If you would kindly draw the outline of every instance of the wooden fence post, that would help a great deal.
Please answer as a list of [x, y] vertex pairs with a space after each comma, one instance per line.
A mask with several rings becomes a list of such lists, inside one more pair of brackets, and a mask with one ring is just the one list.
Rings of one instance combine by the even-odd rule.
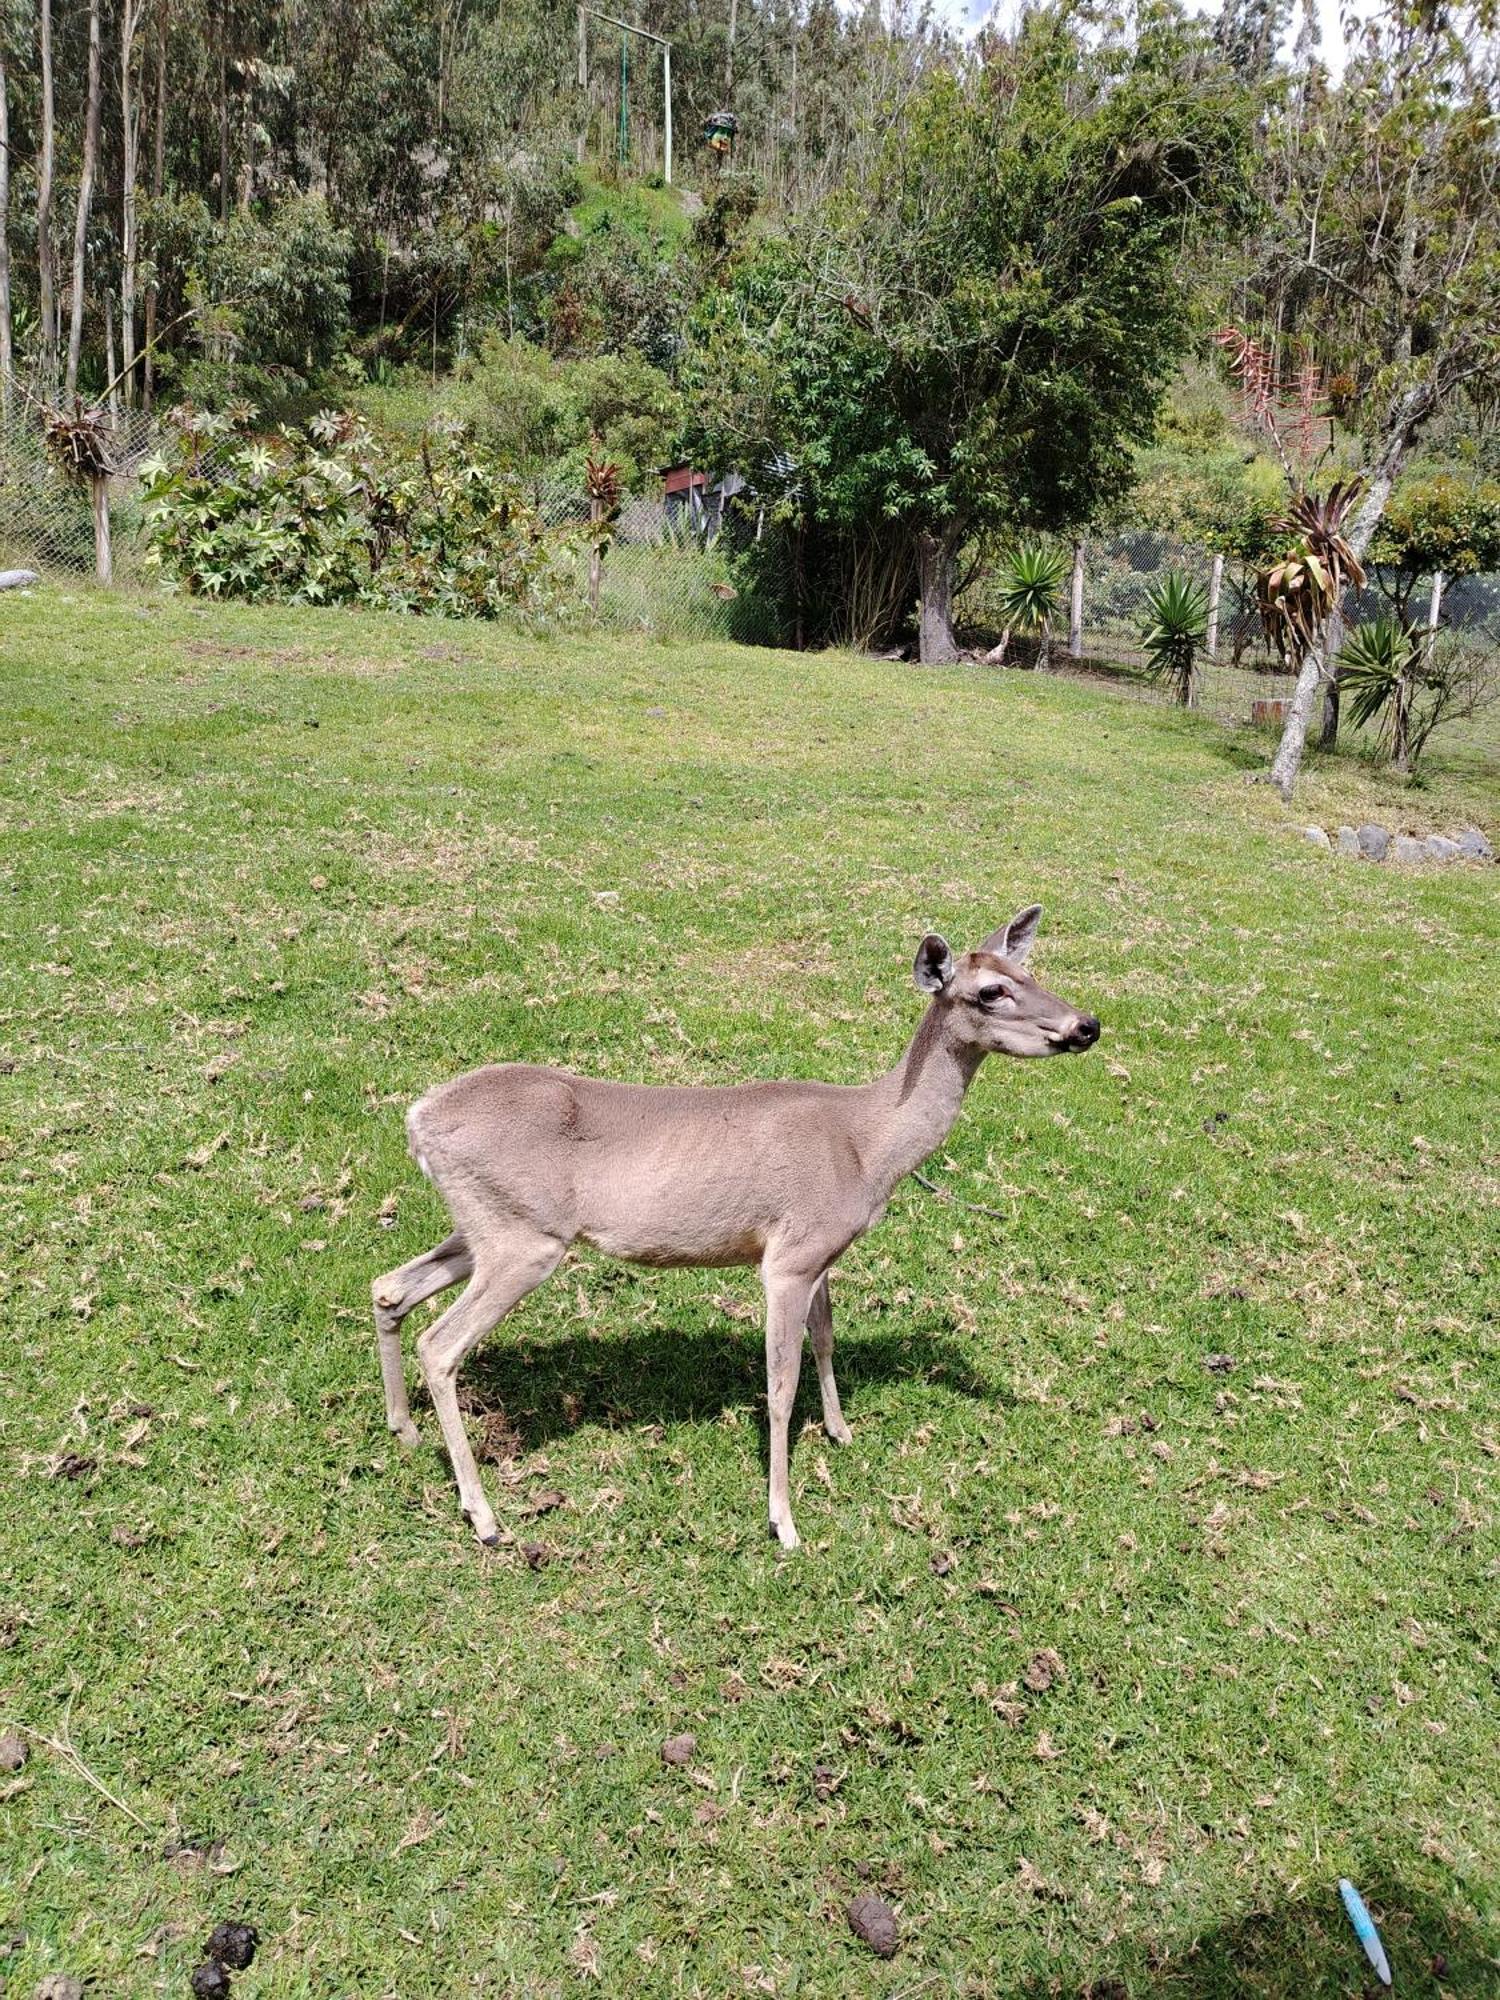
[[1085, 558], [1085, 544], [1081, 539], [1074, 542], [1070, 611], [1069, 642], [1069, 656], [1076, 660], [1081, 659], [1083, 652], [1083, 617]]
[[1218, 646], [1220, 602], [1225, 558], [1222, 552], [1216, 552], [1213, 557], [1209, 588], [1207, 621], [1205, 639], [1205, 653], [1209, 659], [1216, 659]]

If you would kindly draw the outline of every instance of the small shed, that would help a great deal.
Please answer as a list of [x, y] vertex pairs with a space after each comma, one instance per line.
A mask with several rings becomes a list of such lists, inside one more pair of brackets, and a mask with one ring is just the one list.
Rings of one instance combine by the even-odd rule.
[[713, 539], [722, 528], [725, 505], [746, 488], [743, 476], [734, 471], [714, 478], [684, 462], [658, 469], [663, 482], [666, 522], [669, 530], [684, 527], [708, 540]]

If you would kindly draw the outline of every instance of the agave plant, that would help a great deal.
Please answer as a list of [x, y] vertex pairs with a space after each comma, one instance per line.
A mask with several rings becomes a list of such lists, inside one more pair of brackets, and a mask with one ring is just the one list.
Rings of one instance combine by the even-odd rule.
[[1179, 572], [1171, 571], [1151, 588], [1146, 599], [1150, 620], [1141, 637], [1147, 657], [1147, 672], [1170, 685], [1181, 705], [1190, 705], [1194, 665], [1198, 648], [1205, 643], [1209, 611], [1208, 594], [1204, 586]]
[[1366, 574], [1343, 530], [1350, 511], [1362, 490], [1362, 481], [1337, 482], [1325, 496], [1300, 495], [1279, 527], [1296, 538], [1291, 548], [1261, 571], [1257, 578], [1258, 606], [1265, 636], [1295, 671], [1318, 640], [1328, 618], [1348, 588], [1362, 588]]
[[1006, 628], [1006, 638], [1012, 630], [1038, 639], [1037, 666], [1047, 665], [1051, 628], [1070, 569], [1070, 560], [1064, 552], [1038, 541], [1016, 545], [1003, 559], [996, 581], [996, 604]]

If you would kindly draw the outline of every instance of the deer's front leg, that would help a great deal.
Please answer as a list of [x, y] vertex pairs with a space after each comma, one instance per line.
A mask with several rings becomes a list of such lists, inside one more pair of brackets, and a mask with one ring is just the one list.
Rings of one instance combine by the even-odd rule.
[[807, 1325], [817, 1369], [823, 1410], [825, 1432], [833, 1442], [845, 1446], [852, 1441], [852, 1433], [842, 1413], [832, 1363], [834, 1339], [829, 1284], [829, 1275], [826, 1271], [813, 1289], [807, 1319]]
[[766, 1348], [769, 1424], [769, 1514], [771, 1531], [785, 1550], [798, 1547], [798, 1538], [792, 1518], [789, 1489], [789, 1427], [800, 1371], [803, 1334], [815, 1280], [806, 1275], [762, 1269], [766, 1296]]

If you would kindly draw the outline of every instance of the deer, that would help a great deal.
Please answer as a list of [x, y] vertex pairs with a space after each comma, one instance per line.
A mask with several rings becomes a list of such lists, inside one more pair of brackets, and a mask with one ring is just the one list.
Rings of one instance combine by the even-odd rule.
[[851, 1245], [880, 1221], [895, 1187], [948, 1138], [979, 1066], [992, 1053], [1032, 1059], [1089, 1050], [1100, 1039], [1100, 1022], [1043, 987], [1026, 969], [1043, 911], [1033, 904], [957, 959], [942, 935], [924, 935], [914, 961], [913, 978], [929, 1004], [895, 1068], [860, 1086], [785, 1079], [703, 1087], [617, 1083], [531, 1063], [488, 1065], [436, 1086], [410, 1107], [406, 1129], [413, 1160], [445, 1200], [454, 1229], [438, 1246], [374, 1281], [372, 1292], [388, 1426], [402, 1444], [417, 1444], [404, 1377], [401, 1326], [414, 1307], [461, 1282], [466, 1290], [419, 1335], [417, 1357], [447, 1450], [462, 1507], [481, 1545], [501, 1541], [459, 1412], [457, 1377], [465, 1357], [582, 1242], [610, 1258], [656, 1268], [758, 1266], [762, 1280], [769, 1425], [769, 1527], [784, 1550], [798, 1547], [789, 1488], [789, 1430], [806, 1333], [816, 1364], [826, 1436], [840, 1446], [851, 1441], [834, 1376], [830, 1272]]

